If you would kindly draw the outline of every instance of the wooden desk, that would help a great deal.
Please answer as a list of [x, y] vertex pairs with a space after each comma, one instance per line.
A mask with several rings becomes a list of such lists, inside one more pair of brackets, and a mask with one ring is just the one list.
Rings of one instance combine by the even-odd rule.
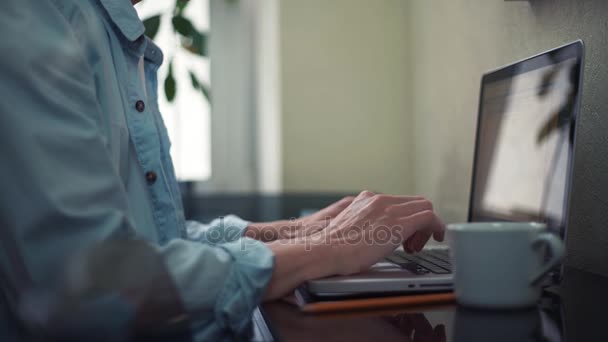
[[283, 302], [275, 302], [262, 305], [261, 311], [275, 340], [282, 341], [387, 341], [439, 342], [450, 341], [465, 342], [488, 341], [492, 342], [513, 341], [608, 341], [608, 314], [604, 311], [608, 304], [608, 279], [573, 269], [567, 269], [562, 287], [551, 290], [545, 294], [535, 309], [512, 311], [483, 311], [467, 309], [457, 305], [411, 308], [400, 308], [376, 311], [356, 311], [318, 315], [302, 313], [296, 306]]

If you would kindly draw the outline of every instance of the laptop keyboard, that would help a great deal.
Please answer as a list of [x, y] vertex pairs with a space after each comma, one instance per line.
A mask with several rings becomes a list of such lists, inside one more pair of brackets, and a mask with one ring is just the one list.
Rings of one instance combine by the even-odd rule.
[[390, 262], [398, 265], [416, 274], [426, 274], [430, 273], [435, 274], [449, 274], [452, 270], [449, 258], [449, 251], [445, 249], [431, 249], [429, 250], [424, 250], [418, 253], [408, 254], [403, 251], [399, 250], [394, 251], [390, 256], [386, 257], [386, 260]]

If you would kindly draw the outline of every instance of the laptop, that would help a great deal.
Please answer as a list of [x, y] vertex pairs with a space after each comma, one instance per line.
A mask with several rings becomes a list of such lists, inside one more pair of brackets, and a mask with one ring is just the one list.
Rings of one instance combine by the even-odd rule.
[[[486, 73], [481, 80], [477, 127], [468, 217], [468, 222], [499, 221], [533, 221], [546, 223], [548, 228], [565, 239], [573, 164], [577, 115], [581, 94], [582, 74], [584, 46], [582, 40], [571, 43]], [[348, 276], [336, 276], [310, 281], [304, 285], [310, 294], [320, 297], [327, 297], [414, 292], [450, 291], [453, 287], [453, 279], [448, 250], [444, 247], [425, 248], [421, 253], [409, 254], [399, 249], [365, 272]]]

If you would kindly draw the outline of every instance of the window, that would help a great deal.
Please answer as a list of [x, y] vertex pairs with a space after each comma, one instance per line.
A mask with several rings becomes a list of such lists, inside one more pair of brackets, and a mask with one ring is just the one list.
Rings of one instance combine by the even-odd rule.
[[[209, 86], [210, 82], [210, 67], [209, 58], [200, 56], [185, 49], [181, 45], [179, 35], [173, 31], [172, 19], [175, 1], [143, 1], [136, 6], [140, 18], [144, 19], [161, 14], [160, 26], [154, 40], [163, 51], [165, 59], [158, 73], [159, 85], [159, 107], [172, 142], [171, 153], [178, 180], [183, 181], [199, 181], [208, 180], [212, 175], [211, 161], [211, 135], [210, 104], [201, 90], [194, 87], [190, 73], [202, 84]], [[184, 10], [183, 14], [199, 32], [209, 32], [209, 0], [191, 0]], [[175, 83], [175, 97], [172, 102], [168, 100], [164, 88], [164, 84], [171, 66]]]
[[[190, 0], [183, 15], [191, 20], [197, 30], [208, 33], [207, 47], [209, 52], [209, 58], [201, 58], [181, 48], [179, 39], [172, 29], [171, 23], [175, 1], [155, 1], [150, 0], [139, 3], [136, 7], [141, 18], [145, 19], [158, 14], [163, 15], [155, 41], [165, 53], [165, 60], [159, 71], [159, 105], [173, 144], [171, 152], [178, 180], [183, 181], [196, 181], [194, 192], [202, 193], [276, 192], [280, 190], [280, 138], [278, 64], [278, 0]], [[167, 101], [163, 88], [171, 60], [177, 86], [175, 101]], [[211, 87], [212, 99], [210, 104], [193, 86], [188, 71], [193, 71], [201, 82]]]

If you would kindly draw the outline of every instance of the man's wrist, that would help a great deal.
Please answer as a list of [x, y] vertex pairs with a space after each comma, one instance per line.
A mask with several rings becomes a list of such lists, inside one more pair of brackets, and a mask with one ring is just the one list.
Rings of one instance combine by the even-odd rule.
[[330, 244], [326, 240], [321, 242], [314, 242], [311, 247], [308, 251], [310, 253], [315, 257], [315, 268], [312, 274], [308, 277], [307, 281], [308, 280], [316, 279], [329, 276], [336, 274], [337, 267], [335, 255], [335, 248]]
[[310, 236], [306, 236], [289, 240], [285, 243], [291, 243], [301, 246], [299, 247], [295, 247], [302, 250], [301, 257], [305, 260], [308, 267], [303, 267], [304, 273], [304, 277], [303, 281], [311, 280], [330, 276], [336, 274], [337, 265], [335, 255], [335, 248], [324, 239], [316, 239]]
[[301, 223], [296, 220], [282, 220], [278, 221], [259, 223], [252, 223], [245, 229], [245, 236], [264, 242], [270, 242], [281, 239], [289, 239], [297, 237], [297, 232], [301, 227]]
[[250, 223], [246, 228], [243, 236], [253, 239], [262, 241], [261, 227], [256, 223]]
[[300, 238], [285, 240], [278, 240], [267, 244], [275, 253], [284, 254], [278, 251], [289, 251], [290, 258], [289, 263], [293, 266], [297, 266], [298, 272], [297, 279], [298, 283], [329, 276], [335, 274], [336, 266], [334, 255], [334, 247], [323, 241], [315, 241], [306, 236], [305, 238]]
[[270, 222], [271, 223], [251, 223], [245, 230], [244, 236], [264, 242], [270, 242], [278, 239], [279, 238], [278, 234], [278, 230], [275, 228], [274, 223]]

